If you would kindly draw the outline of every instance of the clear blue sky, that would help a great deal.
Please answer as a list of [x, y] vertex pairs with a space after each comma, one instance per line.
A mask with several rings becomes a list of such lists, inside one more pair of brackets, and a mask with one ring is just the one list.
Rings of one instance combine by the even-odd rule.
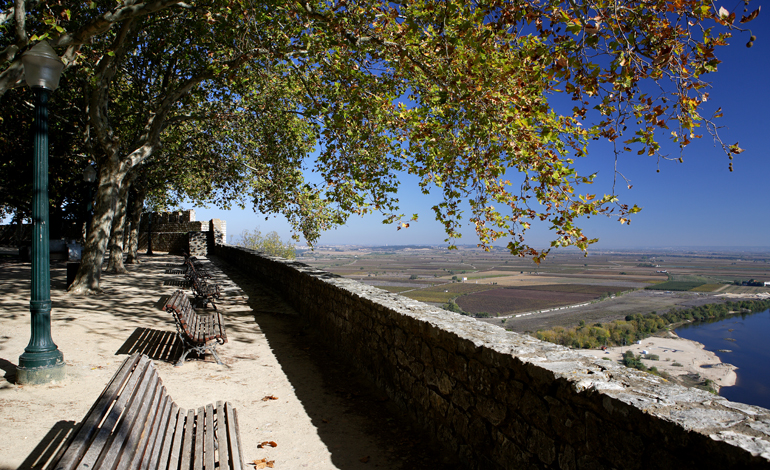
[[[629, 153], [622, 155], [618, 168], [634, 185], [629, 191], [621, 181], [618, 192], [622, 202], [638, 205], [644, 209], [633, 217], [631, 225], [622, 225], [615, 219], [594, 217], [579, 224], [587, 236], [600, 239], [595, 249], [650, 247], [770, 247], [770, 82], [770, 11], [762, 12], [756, 20], [748, 24], [757, 38], [753, 48], [746, 48], [749, 34], [737, 34], [729, 47], [717, 49], [717, 55], [722, 61], [717, 72], [706, 77], [713, 85], [705, 116], [722, 106], [724, 114], [720, 135], [726, 144], [739, 143], [745, 151], [733, 159], [734, 172], [728, 172], [728, 158], [707, 135], [687, 147], [683, 163], [661, 161], [659, 174], [656, 158]], [[351, 217], [347, 225], [326, 233], [320, 239], [319, 244], [422, 244], [441, 245], [446, 238], [441, 225], [434, 221], [430, 208], [438, 198], [421, 194], [411, 178], [405, 175], [399, 196], [404, 214], [419, 213], [420, 220], [408, 229], [397, 231], [395, 226], [383, 225], [379, 216]], [[245, 229], [259, 228], [263, 233], [275, 230], [285, 239], [290, 238], [290, 227], [284, 218], [255, 214], [252, 209], [227, 211], [186, 206], [196, 210], [198, 220], [217, 218], [226, 220], [228, 235], [237, 235]], [[599, 173], [590, 193], [610, 193], [612, 185], [614, 157], [608, 146], [598, 144], [589, 148], [589, 156], [577, 162], [581, 174]], [[536, 246], [546, 246], [553, 237], [545, 227], [532, 226], [527, 240]], [[458, 244], [474, 244], [478, 242], [472, 228], [468, 227]], [[743, 2], [737, 3], [736, 14], [740, 18]], [[678, 156], [677, 149], [670, 149], [671, 156]], [[508, 241], [500, 239], [497, 244], [504, 246]], [[750, 9], [756, 8], [758, 2], [751, 2]]]

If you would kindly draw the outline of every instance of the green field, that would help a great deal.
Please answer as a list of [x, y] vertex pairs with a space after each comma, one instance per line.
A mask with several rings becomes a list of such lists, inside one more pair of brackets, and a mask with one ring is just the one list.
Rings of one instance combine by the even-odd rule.
[[695, 292], [713, 292], [725, 286], [725, 284], [704, 284], [702, 285], [689, 290]]
[[651, 290], [678, 291], [689, 291], [697, 288], [706, 284], [705, 282], [697, 281], [669, 281], [647, 287], [644, 289]]

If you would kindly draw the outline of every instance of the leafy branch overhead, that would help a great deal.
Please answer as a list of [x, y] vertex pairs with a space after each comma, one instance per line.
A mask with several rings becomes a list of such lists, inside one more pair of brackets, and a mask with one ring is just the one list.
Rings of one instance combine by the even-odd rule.
[[[582, 215], [615, 214], [622, 223], [640, 208], [619, 203], [614, 195], [577, 194], [577, 186], [591, 183], [595, 175], [577, 175], [573, 159], [587, 156], [587, 143], [594, 138], [616, 143], [616, 149], [662, 159], [661, 140], [669, 138], [683, 150], [693, 139], [701, 137], [704, 129], [716, 138], [730, 158], [742, 151], [738, 146], [721, 144], [714, 123], [699, 113], [708, 96], [704, 75], [717, 70], [716, 47], [726, 45], [733, 31], [743, 31], [732, 15], [716, 9], [710, 1], [684, 0], [566, 2], [553, 0], [521, 2], [305, 2], [287, 11], [295, 29], [287, 29], [287, 40], [302, 45], [305, 54], [293, 60], [307, 85], [307, 110], [318, 116], [325, 145], [316, 168], [330, 184], [329, 197], [350, 212], [386, 211], [388, 222], [397, 220], [396, 171], [403, 170], [418, 176], [424, 193], [439, 187], [445, 198], [432, 209], [451, 239], [459, 236], [461, 218], [460, 201], [470, 201], [470, 217], [485, 248], [498, 238], [508, 237], [511, 252], [541, 259], [548, 251], [537, 251], [525, 242], [524, 233], [534, 221], [548, 221], [557, 235], [551, 246], [575, 245], [584, 250], [590, 242], [575, 222]], [[548, 101], [555, 94], [567, 94], [575, 105], [565, 114]], [[744, 23], [756, 17], [759, 9], [744, 16]]]
[[[735, 12], [706, 0], [613, 0], [437, 1], [388, 2], [379, 0], [183, 2], [164, 0], [110, 2], [101, 0], [70, 5], [41, 0], [17, 2], [0, 14], [0, 43], [5, 61], [0, 72], [0, 93], [20, 83], [19, 54], [33, 42], [46, 37], [64, 56], [71, 77], [81, 73], [92, 86], [89, 136], [98, 152], [118, 154], [133, 169], [155, 157], [171, 166], [181, 164], [167, 152], [190, 149], [224, 181], [220, 186], [197, 182], [195, 174], [179, 172], [182, 187], [204, 200], [220, 189], [231, 194], [249, 192], [258, 211], [283, 213], [309, 242], [316, 241], [322, 231], [345, 222], [349, 215], [382, 212], [385, 221], [404, 229], [411, 222], [399, 213], [398, 192], [402, 171], [416, 176], [423, 193], [440, 191], [443, 200], [433, 207], [434, 217], [443, 224], [451, 247], [466, 217], [474, 225], [484, 247], [505, 238], [512, 253], [541, 260], [550, 250], [536, 250], [524, 237], [533, 223], [546, 223], [555, 233], [551, 246], [573, 245], [585, 250], [591, 242], [578, 225], [580, 217], [601, 214], [616, 216], [623, 224], [640, 208], [619, 202], [614, 194], [594, 194], [581, 188], [596, 176], [577, 174], [574, 159], [587, 157], [590, 140], [611, 141], [617, 152], [659, 159], [676, 158], [662, 153], [662, 141], [669, 139], [682, 151], [695, 139], [710, 134], [730, 159], [744, 150], [721, 141], [713, 117], [702, 115], [708, 87], [705, 77], [718, 69], [717, 47], [726, 45], [734, 33], [747, 33], [750, 46], [756, 39], [746, 27], [760, 12], [746, 7], [739, 20]], [[555, 97], [561, 94], [573, 103], [565, 108]], [[470, 203], [470, 214], [462, 214], [463, 201]]]

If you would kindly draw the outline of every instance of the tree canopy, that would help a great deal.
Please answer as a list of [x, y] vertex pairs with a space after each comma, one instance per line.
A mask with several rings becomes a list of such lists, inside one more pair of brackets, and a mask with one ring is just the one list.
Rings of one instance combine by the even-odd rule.
[[[182, 2], [172, 0], [67, 2], [18, 1], [0, 15], [3, 67], [0, 71], [0, 94], [21, 83], [20, 54], [35, 41], [47, 38], [63, 56], [69, 74], [84, 83], [88, 126], [82, 137], [100, 167], [99, 222], [103, 228], [112, 217], [109, 203], [130, 171], [161, 157], [170, 173], [183, 176], [191, 193], [247, 185], [258, 211], [284, 213], [299, 233], [312, 243], [323, 230], [344, 223], [348, 215], [378, 212], [401, 229], [418, 216], [399, 213], [399, 172], [417, 175], [422, 192], [440, 191], [444, 200], [433, 207], [434, 216], [443, 224], [451, 247], [465, 216], [474, 226], [484, 248], [503, 237], [512, 253], [541, 260], [549, 251], [533, 249], [524, 236], [532, 223], [547, 223], [554, 232], [552, 246], [574, 245], [584, 250], [594, 240], [584, 235], [577, 222], [584, 215], [608, 214], [623, 222], [640, 208], [617, 200], [615, 194], [597, 195], [583, 189], [595, 176], [577, 173], [574, 159], [587, 157], [590, 140], [611, 141], [617, 154], [628, 152], [648, 158], [680, 158], [661, 152], [661, 141], [670, 139], [683, 151], [691, 141], [706, 134], [713, 136], [730, 159], [743, 150], [721, 142], [713, 116], [701, 115], [708, 96], [706, 75], [718, 69], [717, 51], [738, 31], [754, 37], [744, 26], [760, 13], [745, 6], [742, 16], [705, 0], [644, 0], [619, 2], [603, 0], [439, 1], [386, 2], [382, 0]], [[204, 175], [191, 172], [186, 153], [198, 156], [197, 165], [213, 171]], [[316, 171], [321, 182], [306, 182], [302, 173]], [[557, 96], [571, 100], [572, 106], [559, 106]], [[470, 215], [462, 214], [461, 202], [470, 203]], [[58, 100], [83, 100], [75, 96], [58, 96]]]

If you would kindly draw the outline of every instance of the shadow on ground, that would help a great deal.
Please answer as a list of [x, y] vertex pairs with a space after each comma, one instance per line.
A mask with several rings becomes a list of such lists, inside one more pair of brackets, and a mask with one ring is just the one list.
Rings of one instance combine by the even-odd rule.
[[61, 448], [63, 443], [71, 436], [76, 427], [75, 421], [58, 421], [49, 431], [30, 454], [22, 463], [17, 470], [35, 470], [44, 468], [45, 466], [57, 452]]
[[[215, 257], [208, 258], [247, 294], [256, 322], [269, 341], [275, 355], [322, 439], [331, 453], [334, 464], [340, 469], [353, 468], [349, 454], [354, 451], [345, 440], [342, 429], [345, 425], [345, 416], [327, 416], [321, 401], [330, 396], [343, 400], [346, 405], [346, 413], [362, 419], [368, 424], [366, 430], [378, 445], [385, 450], [393, 465], [405, 469], [464, 469], [451, 452], [408, 419], [400, 408], [349, 363], [350, 358], [342, 358], [330, 350], [303, 320], [284, 302], [261, 284], [244, 275], [236, 268]], [[308, 365], [319, 371], [321, 384], [308, 378]], [[361, 456], [360, 461], [366, 463], [366, 456]]]
[[182, 354], [183, 350], [183, 346], [176, 333], [168, 331], [164, 331], [148, 328], [138, 327], [129, 337], [116, 353], [116, 355], [131, 355], [135, 353], [139, 353], [144, 354], [156, 361], [162, 361], [174, 364], [178, 361]]

